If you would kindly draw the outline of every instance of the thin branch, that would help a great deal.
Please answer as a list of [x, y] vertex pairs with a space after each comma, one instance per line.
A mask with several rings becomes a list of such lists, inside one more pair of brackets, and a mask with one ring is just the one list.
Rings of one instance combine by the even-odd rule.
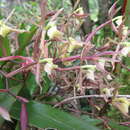
[[15, 9], [13, 9], [4, 22], [6, 24], [9, 19], [11, 18], [15, 11]]
[[[60, 102], [55, 105], [54, 107], [57, 107], [69, 101], [77, 99], [86, 98], [94, 98], [92, 97], [99, 98], [104, 98], [107, 96], [103, 95], [86, 95], [82, 96], [79, 96], [67, 98]], [[130, 95], [117, 95], [116, 97], [118, 98], [123, 97], [130, 99]], [[108, 97], [113, 97], [113, 95], [111, 95], [106, 97], [110, 98]]]
[[99, 26], [89, 34], [85, 41], [86, 44], [88, 44], [89, 40], [90, 42], [93, 37], [97, 32], [98, 31], [104, 27], [105, 26], [111, 23], [112, 21], [113, 20], [109, 20]]
[[130, 68], [129, 68], [125, 65], [120, 62], [119, 63], [122, 67], [128, 71], [130, 71]]
[[[54, 59], [53, 62], [55, 63], [67, 61], [72, 61], [77, 60], [82, 58], [83, 61], [84, 60], [97, 60], [103, 58], [105, 58], [100, 56], [110, 55], [119, 54], [120, 52], [109, 51], [105, 51], [103, 52], [97, 53], [91, 56], [87, 56], [83, 57], [83, 58], [79, 55], [67, 57], [68, 58]], [[114, 62], [118, 62], [120, 61], [116, 61]], [[108, 57], [107, 60], [109, 59]], [[112, 59], [111, 58], [111, 60], [112, 60]]]

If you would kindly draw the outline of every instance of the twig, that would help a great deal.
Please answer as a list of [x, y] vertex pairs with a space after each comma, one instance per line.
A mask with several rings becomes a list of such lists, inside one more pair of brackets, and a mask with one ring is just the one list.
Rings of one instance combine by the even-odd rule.
[[[115, 53], [118, 54], [121, 52], [108, 51], [104, 51], [104, 52], [97, 53], [91, 56], [87, 56], [83, 57], [83, 58], [79, 55], [71, 56], [66, 58], [56, 59], [53, 60], [54, 63], [62, 62], [67, 61], [72, 61], [77, 60], [82, 58], [83, 61], [84, 60], [97, 60], [103, 58], [105, 61], [105, 58], [106, 57], [102, 57], [100, 56], [110, 55], [114, 55]], [[107, 58], [106, 60], [108, 61], [108, 60], [112, 61], [112, 59], [111, 58]], [[118, 60], [116, 61], [115, 59], [115, 62], [120, 62]]]
[[54, 16], [50, 19], [50, 22], [55, 21], [58, 16], [62, 13], [64, 9], [62, 7], [59, 11], [58, 9], [58, 13], [57, 11]]
[[97, 32], [98, 31], [105, 26], [111, 23], [112, 21], [113, 20], [109, 20], [99, 26], [89, 34], [85, 41], [86, 44], [88, 44], [89, 40], [90, 42], [93, 37]]
[[9, 14], [7, 18], [4, 22], [4, 23], [8, 23], [6, 22], [11, 18], [15, 11], [15, 9], [13, 9], [10, 14]]
[[122, 67], [128, 71], [130, 71], [130, 68], [129, 68], [125, 65], [120, 62], [119, 63]]
[[[78, 96], [67, 98], [60, 102], [55, 105], [54, 107], [57, 107], [67, 102], [75, 99], [88, 98], [94, 98], [92, 97], [99, 98], [103, 98], [107, 97], [104, 95], [86, 95], [82, 96]], [[122, 97], [129, 98], [130, 100], [130, 95], [119, 95], [115, 96], [118, 98]], [[113, 95], [109, 95], [111, 96], [106, 96], [109, 98], [109, 97], [113, 97]]]
[[29, 102], [26, 98], [19, 96], [15, 95], [17, 94], [12, 93], [10, 89], [9, 88], [9, 82], [7, 78], [6, 79], [5, 85], [6, 87], [5, 92], [6, 92], [18, 100], [22, 103], [26, 103]]

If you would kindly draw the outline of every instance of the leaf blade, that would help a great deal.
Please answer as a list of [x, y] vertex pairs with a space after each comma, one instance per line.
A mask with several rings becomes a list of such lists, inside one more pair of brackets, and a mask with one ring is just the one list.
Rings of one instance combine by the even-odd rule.
[[5, 108], [1, 107], [0, 108], [0, 115], [6, 120], [11, 121], [11, 119], [9, 113]]
[[[15, 98], [10, 95], [9, 95], [6, 93], [0, 93], [0, 106], [3, 107], [9, 111], [11, 108], [13, 104], [16, 100]], [[17, 95], [21, 89], [21, 86], [15, 86], [17, 87], [13, 87], [9, 90], [12, 90], [10, 91]], [[3, 122], [3, 120], [1, 117], [0, 120], [0, 126]]]
[[[91, 129], [94, 130], [98, 130], [98, 128], [96, 128], [88, 124], [82, 120], [79, 119], [64, 112], [57, 109], [51, 107], [47, 105], [38, 103], [39, 102], [32, 101], [31, 102], [27, 104], [28, 116], [29, 120], [29, 124], [39, 128], [56, 128], [60, 130], [87, 130]], [[13, 107], [11, 112], [11, 116], [15, 118], [15, 119], [19, 119], [20, 108], [20, 104], [18, 103], [16, 103]]]

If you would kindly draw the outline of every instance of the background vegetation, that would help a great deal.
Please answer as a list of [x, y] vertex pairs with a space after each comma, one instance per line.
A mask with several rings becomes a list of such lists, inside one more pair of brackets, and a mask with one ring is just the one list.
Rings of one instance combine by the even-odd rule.
[[86, 130], [90, 129], [95, 130], [128, 130], [130, 126], [129, 118], [130, 94], [129, 82], [130, 76], [130, 62], [129, 58], [130, 54], [129, 29], [129, 8], [130, 2], [126, 0], [121, 0], [117, 1], [111, 0], [46, 0], [31, 0], [27, 1], [23, 0], [1, 0], [0, 3], [0, 116], [0, 130], [39, 130], [44, 129], [48, 130], [52, 129], [65, 130]]

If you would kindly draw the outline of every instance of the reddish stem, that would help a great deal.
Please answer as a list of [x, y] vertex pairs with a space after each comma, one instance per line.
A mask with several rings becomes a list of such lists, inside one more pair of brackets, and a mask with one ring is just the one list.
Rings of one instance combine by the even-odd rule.
[[91, 41], [92, 38], [97, 32], [98, 31], [102, 28], [108, 24], [109, 24], [113, 21], [111, 20], [109, 20], [99, 26], [93, 31], [89, 34], [85, 41], [86, 45], [89, 41]]
[[9, 90], [7, 89], [0, 89], [0, 92], [9, 92]]
[[122, 9], [122, 14], [123, 16], [126, 10], [127, 0], [124, 0], [123, 6]]
[[17, 59], [27, 60], [32, 61], [32, 59], [28, 57], [20, 56], [6, 56], [8, 57], [4, 57], [0, 58], [0, 61], [5, 61]]

